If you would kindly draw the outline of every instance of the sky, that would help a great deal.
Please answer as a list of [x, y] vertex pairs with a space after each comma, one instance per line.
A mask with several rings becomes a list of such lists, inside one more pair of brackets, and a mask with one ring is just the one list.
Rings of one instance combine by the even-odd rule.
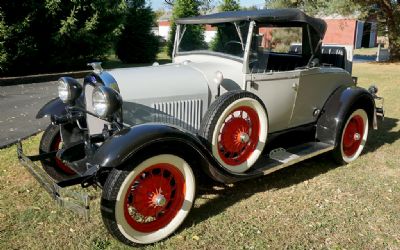
[[[265, 0], [240, 0], [240, 4], [243, 6], [254, 6], [252, 5], [262, 6], [265, 4]], [[156, 10], [161, 8], [165, 8], [164, 1], [165, 0], [152, 0], [147, 2], [151, 2], [151, 3], [153, 10]]]

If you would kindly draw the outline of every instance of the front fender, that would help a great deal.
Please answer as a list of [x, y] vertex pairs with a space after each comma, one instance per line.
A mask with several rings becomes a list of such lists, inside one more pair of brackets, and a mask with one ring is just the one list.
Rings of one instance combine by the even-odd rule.
[[[38, 112], [36, 116], [36, 119], [40, 119], [44, 117], [53, 115], [58, 116], [63, 116], [67, 114], [67, 113], [66, 109], [68, 105], [61, 101], [62, 100], [58, 97], [53, 99], [44, 105]], [[75, 102], [75, 106], [78, 107], [83, 108], [85, 107], [83, 93]]]
[[60, 100], [58, 97], [50, 101], [41, 108], [38, 112], [36, 116], [36, 119], [40, 119], [46, 116], [52, 115], [61, 116], [66, 115], [66, 109], [67, 105]]
[[262, 175], [259, 173], [251, 175], [247, 174], [238, 174], [229, 172], [224, 169], [212, 155], [204, 145], [199, 137], [193, 134], [170, 125], [155, 123], [148, 123], [124, 129], [117, 133], [112, 137], [104, 142], [96, 152], [90, 161], [90, 165], [96, 165], [102, 168], [115, 168], [121, 166], [129, 160], [145, 149], [151, 150], [152, 146], [156, 147], [162, 144], [168, 144], [186, 152], [192, 152], [186, 157], [195, 157], [196, 162], [200, 164], [203, 171], [214, 180], [225, 183], [230, 183]]
[[373, 125], [375, 118], [375, 102], [373, 96], [366, 90], [357, 86], [350, 87], [344, 86], [339, 88], [329, 97], [322, 110], [316, 126], [316, 138], [320, 141], [337, 146], [340, 140], [339, 135], [349, 113], [356, 106], [358, 108], [364, 108], [368, 115], [370, 125]]

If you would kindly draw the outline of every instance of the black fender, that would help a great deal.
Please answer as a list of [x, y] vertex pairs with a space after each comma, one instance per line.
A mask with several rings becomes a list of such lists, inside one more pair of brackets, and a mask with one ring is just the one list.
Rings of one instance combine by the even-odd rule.
[[224, 183], [231, 183], [242, 180], [251, 178], [262, 175], [262, 173], [250, 174], [238, 174], [229, 172], [222, 167], [205, 146], [201, 139], [196, 135], [171, 125], [156, 123], [147, 123], [123, 129], [104, 142], [98, 149], [89, 161], [90, 164], [97, 166], [103, 170], [113, 168], [123, 167], [128, 160], [133, 158], [137, 155], [160, 146], [165, 145], [184, 152], [188, 159], [196, 162], [207, 175], [217, 181]]
[[[58, 97], [53, 99], [44, 105], [38, 112], [36, 116], [36, 119], [40, 119], [46, 116], [50, 116], [52, 115], [59, 116], [63, 116], [67, 114], [67, 109], [68, 104], [62, 102], [60, 98]], [[85, 108], [83, 93], [75, 102], [74, 106], [82, 108]]]
[[44, 105], [38, 112], [36, 116], [36, 119], [40, 119], [46, 116], [53, 115], [57, 116], [61, 116], [66, 115], [67, 112], [66, 111], [67, 104], [63, 103], [58, 97], [54, 99], [53, 99]]
[[372, 128], [375, 121], [375, 102], [373, 96], [365, 89], [354, 86], [343, 86], [336, 89], [326, 102], [322, 110], [316, 125], [316, 139], [323, 142], [328, 143], [332, 145], [337, 146], [340, 141], [339, 135], [342, 128], [350, 111], [356, 106], [360, 108], [364, 108], [368, 115], [370, 126]]

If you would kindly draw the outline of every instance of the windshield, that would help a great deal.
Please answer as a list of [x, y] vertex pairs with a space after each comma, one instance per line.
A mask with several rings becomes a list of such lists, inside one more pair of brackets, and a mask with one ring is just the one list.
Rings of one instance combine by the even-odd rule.
[[249, 25], [249, 22], [240, 22], [236, 23], [223, 23], [212, 25], [181, 25], [180, 37], [178, 41], [178, 54], [183, 53], [221, 53], [232, 56], [243, 58], [245, 49]]

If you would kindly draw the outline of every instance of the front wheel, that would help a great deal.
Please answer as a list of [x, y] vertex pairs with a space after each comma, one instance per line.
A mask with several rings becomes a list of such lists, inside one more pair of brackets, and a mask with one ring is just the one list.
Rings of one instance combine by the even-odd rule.
[[182, 224], [189, 212], [193, 204], [195, 197], [195, 177], [191, 168], [187, 162], [182, 158], [176, 155], [170, 154], [159, 154], [140, 161], [132, 162], [126, 165], [123, 170], [113, 169], [108, 178], [103, 189], [101, 204], [102, 217], [106, 227], [111, 234], [122, 242], [131, 245], [135, 243], [142, 244], [147, 244], [159, 241], [169, 236]]
[[340, 142], [333, 151], [333, 155], [336, 161], [340, 164], [346, 164], [351, 162], [355, 160], [359, 157], [362, 152], [368, 137], [368, 130], [369, 126], [368, 115], [364, 109], [356, 109], [348, 115], [346, 122], [342, 128], [340, 136]]
[[[41, 154], [53, 152], [62, 149], [63, 145], [59, 126], [50, 124], [46, 129], [41, 139], [40, 143], [39, 150]], [[76, 173], [59, 159], [55, 157], [41, 161], [43, 168], [50, 177], [57, 181], [62, 181], [72, 177], [76, 175]]]
[[268, 130], [267, 112], [262, 102], [257, 96], [252, 93], [244, 91], [233, 91], [226, 93], [218, 98], [210, 107], [202, 122], [202, 125], [199, 134], [208, 141], [209, 146], [214, 156], [223, 167], [232, 172], [237, 173], [242, 173], [246, 171], [254, 164], [261, 154], [266, 143]]

